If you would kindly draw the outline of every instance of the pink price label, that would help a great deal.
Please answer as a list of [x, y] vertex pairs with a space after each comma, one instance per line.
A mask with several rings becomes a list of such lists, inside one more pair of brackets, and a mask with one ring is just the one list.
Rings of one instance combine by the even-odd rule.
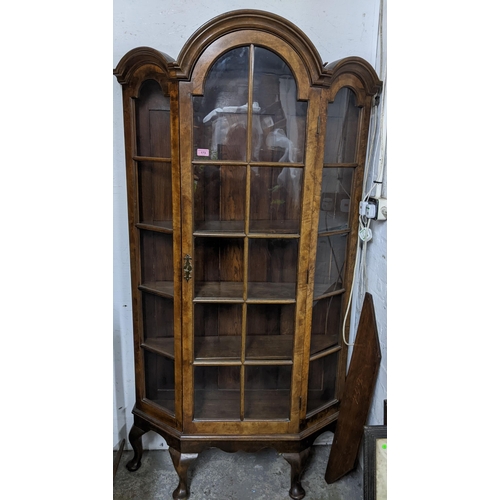
[[209, 157], [209, 149], [197, 149], [197, 156]]

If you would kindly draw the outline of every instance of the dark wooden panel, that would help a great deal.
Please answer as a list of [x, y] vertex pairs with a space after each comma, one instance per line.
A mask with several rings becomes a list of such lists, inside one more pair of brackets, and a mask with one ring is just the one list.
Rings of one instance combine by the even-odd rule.
[[338, 422], [326, 470], [325, 479], [328, 484], [335, 482], [354, 468], [374, 390], [381, 357], [373, 300], [371, 294], [366, 292], [354, 345], [353, 352], [344, 390], [344, 396], [341, 402]]

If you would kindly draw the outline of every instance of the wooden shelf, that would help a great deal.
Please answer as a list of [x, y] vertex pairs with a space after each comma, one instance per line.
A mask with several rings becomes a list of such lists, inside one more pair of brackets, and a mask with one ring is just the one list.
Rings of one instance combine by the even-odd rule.
[[171, 359], [174, 359], [174, 337], [163, 337], [161, 338], [154, 338], [148, 339], [141, 344], [143, 348]]
[[164, 233], [169, 234], [173, 233], [173, 226], [172, 221], [142, 221], [134, 226], [140, 229]]
[[280, 234], [292, 234], [296, 237], [299, 237], [298, 231], [300, 226], [299, 221], [291, 220], [252, 220], [252, 218], [249, 222], [249, 227], [250, 233], [262, 233], [267, 235], [274, 236]]
[[157, 405], [165, 409], [167, 409], [173, 416], [175, 413], [175, 391], [171, 390], [160, 390], [161, 396], [157, 399], [148, 399], [152, 402]]
[[[243, 303], [243, 282], [199, 282], [195, 284], [195, 295], [194, 302], [199, 303], [215, 303], [222, 302]], [[295, 303], [296, 283], [251, 282], [248, 285], [248, 294], [247, 303]]]
[[241, 360], [241, 336], [218, 336], [196, 337], [195, 335], [194, 344], [194, 358], [197, 360], [214, 360], [218, 359], [231, 360]]
[[245, 419], [254, 420], [277, 420], [281, 419], [286, 420], [290, 418], [290, 390], [263, 390], [247, 391], [245, 394]]
[[[291, 360], [293, 352], [293, 335], [247, 335], [246, 360]], [[241, 360], [241, 336], [208, 336], [206, 337], [195, 337], [195, 345], [194, 356], [197, 361], [214, 361], [219, 360], [223, 361], [236, 360]]]
[[334, 235], [346, 235], [350, 233], [350, 229], [347, 225], [344, 225], [326, 230], [322, 230], [318, 232], [318, 238], [331, 236]]
[[[240, 390], [197, 390], [195, 393], [195, 420], [215, 420], [219, 421], [230, 420], [240, 420]], [[290, 412], [290, 390], [259, 390], [257, 391], [247, 391], [245, 395], [245, 420], [288, 420]]]
[[296, 283], [282, 283], [260, 282], [250, 282], [248, 285], [248, 297], [247, 302], [250, 303], [295, 303], [296, 287]]
[[[250, 220], [250, 225], [248, 237], [253, 238], [278, 238], [282, 237], [293, 238], [297, 238], [301, 237], [298, 231], [299, 225], [298, 221], [276, 220]], [[243, 219], [240, 221], [195, 221], [195, 225], [194, 236], [205, 237], [246, 237]]]
[[328, 349], [338, 344], [338, 339], [336, 335], [311, 335], [311, 345], [310, 354], [311, 356], [320, 352], [326, 349]]
[[146, 282], [138, 286], [139, 290], [161, 296], [172, 299], [174, 298], [174, 286], [173, 281], [155, 281], [153, 282]]
[[195, 221], [195, 227], [194, 236], [202, 236], [206, 237], [210, 236], [223, 237], [245, 237], [244, 224], [244, 220], [239, 221]]
[[328, 394], [327, 391], [313, 390], [308, 392], [307, 414], [309, 417], [311, 413], [314, 413], [322, 410], [338, 401], [337, 398]]
[[194, 418], [202, 420], [240, 420], [240, 391], [239, 390], [196, 390], [194, 397], [195, 403]]
[[194, 302], [230, 302], [243, 303], [243, 282], [197, 282], [195, 285], [195, 295]]
[[293, 335], [247, 335], [246, 359], [253, 360], [291, 360], [293, 353]]
[[314, 289], [314, 295], [313, 300], [318, 300], [332, 296], [341, 294], [345, 292], [345, 289], [342, 287], [335, 289], [335, 284], [315, 284]]

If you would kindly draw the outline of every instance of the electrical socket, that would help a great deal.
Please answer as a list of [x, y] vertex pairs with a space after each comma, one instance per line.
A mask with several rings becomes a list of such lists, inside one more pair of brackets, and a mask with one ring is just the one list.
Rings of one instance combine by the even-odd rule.
[[369, 198], [369, 202], [374, 203], [376, 208], [376, 212], [374, 217], [373, 218], [377, 220], [387, 220], [387, 199], [383, 198]]

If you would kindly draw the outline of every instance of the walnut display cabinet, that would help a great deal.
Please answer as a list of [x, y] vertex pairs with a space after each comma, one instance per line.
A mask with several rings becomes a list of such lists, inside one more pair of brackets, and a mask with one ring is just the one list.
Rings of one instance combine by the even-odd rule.
[[381, 84], [372, 66], [357, 56], [326, 65], [306, 35], [286, 19], [262, 11], [242, 10], [218, 16], [197, 30], [182, 48], [177, 60], [152, 48], [140, 47], [126, 53], [114, 70], [123, 92], [134, 335], [136, 397], [133, 426], [129, 438], [135, 454], [127, 466], [132, 472], [141, 466], [142, 435], [152, 429], [166, 440], [180, 482], [172, 497], [188, 498], [187, 468], [202, 450], [214, 447], [230, 452], [274, 447], [291, 465], [291, 498], [299, 499], [306, 495], [299, 481], [311, 444], [323, 431], [334, 430], [339, 412], [346, 373], [347, 350], [341, 336], [352, 283], [358, 232], [358, 205], [361, 198], [370, 114]]

